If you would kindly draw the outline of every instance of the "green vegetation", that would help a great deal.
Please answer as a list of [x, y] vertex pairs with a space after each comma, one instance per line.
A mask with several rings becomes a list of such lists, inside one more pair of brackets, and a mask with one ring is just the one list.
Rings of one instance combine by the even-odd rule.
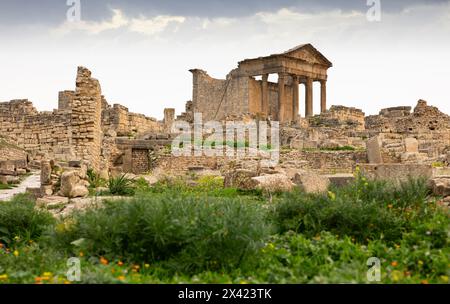
[[135, 193], [135, 182], [134, 180], [127, 177], [126, 174], [123, 174], [117, 177], [110, 177], [108, 182], [108, 186], [110, 194], [115, 195], [119, 195], [123, 196], [132, 195]]
[[26, 196], [18, 196], [12, 202], [0, 204], [0, 283], [62, 283], [66, 282], [67, 258], [76, 257], [81, 259], [82, 283], [360, 283], [366, 283], [367, 261], [370, 257], [378, 257], [381, 262], [381, 283], [449, 283], [450, 250], [448, 245], [449, 227], [449, 211], [435, 203], [437, 198], [430, 197], [424, 180], [414, 180], [398, 185], [368, 181], [360, 175], [354, 183], [343, 188], [331, 188], [327, 194], [308, 195], [299, 191], [274, 196], [271, 202], [260, 192], [241, 192], [235, 189], [224, 189], [219, 177], [200, 177], [193, 186], [175, 178], [163, 180], [153, 187], [146, 186], [143, 180], [131, 181], [122, 176], [109, 183], [111, 187], [122, 194], [133, 183], [134, 198], [107, 202], [103, 206], [76, 213], [64, 220], [54, 220], [49, 214], [33, 209], [34, 202]]

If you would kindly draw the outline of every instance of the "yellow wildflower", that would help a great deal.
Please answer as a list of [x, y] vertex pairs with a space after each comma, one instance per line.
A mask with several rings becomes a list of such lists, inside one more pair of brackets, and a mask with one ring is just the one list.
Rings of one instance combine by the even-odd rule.
[[15, 250], [13, 253], [14, 256], [18, 257], [19, 255], [19, 251]]
[[391, 277], [394, 282], [398, 281], [403, 278], [403, 273], [397, 270], [395, 270], [391, 272]]
[[8, 279], [8, 275], [6, 274], [2, 274], [4, 275], [0, 275], [0, 281], [7, 280]]

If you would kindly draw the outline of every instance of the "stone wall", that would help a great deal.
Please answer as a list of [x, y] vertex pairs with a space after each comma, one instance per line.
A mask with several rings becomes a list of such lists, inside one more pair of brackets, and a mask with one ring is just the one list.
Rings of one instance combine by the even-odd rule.
[[290, 150], [292, 151], [282, 152], [280, 156], [280, 166], [286, 168], [307, 169], [316, 171], [325, 174], [348, 173], [352, 173], [355, 167], [360, 164], [367, 164], [367, 155], [365, 151], [306, 151]]
[[104, 132], [110, 130], [114, 130], [118, 136], [129, 136], [138, 133], [151, 131], [156, 132], [160, 132], [163, 128], [162, 123], [153, 118], [151, 118], [141, 114], [137, 114], [129, 112], [128, 108], [118, 104], [114, 104], [112, 107], [108, 105], [102, 112], [102, 128]]
[[95, 170], [99, 170], [100, 166], [100, 158], [102, 142], [101, 118], [102, 106], [101, 88], [98, 80], [91, 77], [91, 73], [87, 68], [79, 67], [76, 82], [76, 89], [70, 116], [71, 117], [72, 137], [72, 144], [75, 151], [75, 156], [77, 160], [84, 160]]
[[66, 113], [60, 112], [56, 110], [52, 112], [38, 112], [28, 100], [14, 100], [9, 102], [0, 103], [0, 134], [4, 134], [13, 140], [15, 144], [29, 152], [31, 157], [35, 159], [40, 159], [45, 155], [49, 155], [61, 158], [64, 158], [72, 153], [71, 146], [71, 117]]
[[[450, 147], [450, 117], [437, 109], [436, 107], [428, 106], [425, 101], [420, 99], [413, 111], [411, 113], [411, 107], [399, 107], [384, 109], [380, 111], [379, 115], [370, 116], [366, 117], [365, 122], [366, 128], [369, 134], [379, 136], [383, 161], [384, 163], [415, 162], [428, 159], [431, 162], [447, 152]], [[418, 147], [417, 151], [409, 151], [406, 147], [405, 142], [409, 139], [416, 139], [418, 143]], [[414, 156], [410, 153], [419, 153]]]
[[249, 96], [249, 77], [240, 77], [235, 73], [232, 72], [228, 75], [226, 80], [215, 79], [209, 76], [205, 71], [199, 70], [190, 70], [193, 74], [193, 109], [194, 113], [202, 113], [204, 121], [213, 120], [218, 120], [223, 119], [227, 116], [232, 115], [237, 115], [249, 112]]

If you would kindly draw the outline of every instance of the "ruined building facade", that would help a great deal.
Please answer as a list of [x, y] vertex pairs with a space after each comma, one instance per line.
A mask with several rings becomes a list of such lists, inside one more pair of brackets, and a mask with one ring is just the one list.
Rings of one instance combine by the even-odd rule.
[[[193, 74], [193, 91], [192, 110], [197, 113], [202, 113], [205, 120], [222, 120], [230, 116], [240, 115], [245, 113], [275, 120], [285, 123], [298, 122], [299, 116], [299, 101], [304, 99], [306, 112], [301, 116], [310, 118], [313, 114], [313, 82], [320, 82], [321, 86], [320, 106], [322, 113], [327, 110], [326, 96], [327, 71], [333, 64], [310, 44], [304, 44], [296, 47], [283, 53], [251, 59], [247, 59], [239, 62], [238, 68], [230, 72], [224, 80], [216, 79], [209, 76], [205, 71], [197, 69], [191, 70]], [[270, 74], [278, 74], [278, 83], [273, 83], [268, 81]], [[301, 84], [305, 85], [305, 97], [299, 96], [299, 88]], [[263, 80], [256, 80], [254, 76], [261, 76]]]
[[[15, 100], [0, 103], [0, 135], [16, 146], [21, 148], [28, 153], [30, 160], [51, 159], [62, 161], [84, 161], [97, 171], [109, 170], [111, 166], [111, 159], [123, 153], [117, 149], [116, 138], [123, 136], [128, 137], [147, 132], [161, 133], [168, 129], [167, 125], [162, 121], [147, 117], [141, 114], [130, 113], [127, 108], [118, 104], [109, 105], [102, 94], [99, 81], [93, 78], [90, 71], [83, 67], [78, 67], [75, 91], [63, 91], [59, 93], [58, 108], [51, 112], [38, 112], [29, 100]], [[165, 121], [171, 124], [174, 118], [174, 109], [166, 109]]]

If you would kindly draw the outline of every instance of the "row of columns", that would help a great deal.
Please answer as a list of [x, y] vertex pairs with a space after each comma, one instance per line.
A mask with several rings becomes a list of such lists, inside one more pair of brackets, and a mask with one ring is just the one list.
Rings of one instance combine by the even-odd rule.
[[[273, 117], [281, 122], [285, 122], [289, 120], [296, 121], [299, 114], [299, 92], [300, 76], [296, 75], [290, 75], [283, 73], [279, 73], [278, 86], [278, 113]], [[313, 79], [309, 77], [306, 77], [305, 86], [305, 117], [309, 117], [313, 116]], [[268, 74], [264, 74], [262, 77], [262, 103], [261, 107], [263, 113], [270, 113], [268, 83]], [[326, 80], [320, 80], [321, 86], [321, 113], [325, 112], [327, 108], [326, 97]], [[292, 84], [293, 90], [293, 99], [290, 103], [286, 98], [286, 89], [285, 85], [288, 76], [291, 76], [293, 80]], [[284, 117], [286, 112], [286, 107], [292, 107], [292, 117]]]

